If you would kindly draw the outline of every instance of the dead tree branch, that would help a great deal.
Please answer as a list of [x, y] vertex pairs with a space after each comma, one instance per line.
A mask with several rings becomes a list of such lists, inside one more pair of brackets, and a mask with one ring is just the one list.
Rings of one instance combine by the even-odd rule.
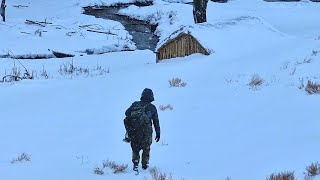
[[13, 5], [13, 7], [19, 8], [23, 7], [24, 8], [26, 8], [30, 6], [22, 5]]
[[29, 20], [27, 19], [25, 23], [28, 24], [38, 25], [42, 27], [44, 27], [48, 24], [53, 24], [46, 21], [47, 20], [43, 21], [37, 21]]
[[25, 24], [26, 22], [26, 24], [30, 24], [33, 25], [31, 24], [42, 26], [40, 27], [44, 27], [46, 26], [38, 22], [29, 20], [26, 20]]
[[78, 27], [83, 28], [87, 28], [95, 30], [103, 30], [104, 29], [103, 26], [102, 26], [98, 24], [90, 24], [88, 25], [82, 25]]

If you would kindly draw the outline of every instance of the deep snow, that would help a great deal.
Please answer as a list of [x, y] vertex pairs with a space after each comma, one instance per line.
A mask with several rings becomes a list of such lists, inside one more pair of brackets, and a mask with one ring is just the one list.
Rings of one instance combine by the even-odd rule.
[[[320, 24], [316, 19], [320, 14], [320, 5], [307, 1], [292, 3], [268, 3], [260, 1], [231, 1], [226, 4], [208, 3], [208, 22], [203, 29], [192, 23], [192, 6], [187, 4], [155, 1], [154, 6], [139, 8], [132, 6], [120, 13], [143, 19], [153, 18], [155, 12], [160, 15], [157, 33], [162, 41], [182, 25], [192, 27], [214, 52], [209, 56], [195, 54], [188, 57], [171, 59], [155, 63], [155, 54], [149, 50], [80, 56], [78, 51], [88, 48], [99, 48], [117, 43], [121, 37], [128, 37], [125, 44], [133, 45], [128, 34], [119, 23], [95, 18], [81, 14], [81, 6], [105, 3], [110, 5], [115, 1], [47, 1], [33, 0], [8, 2], [7, 15], [8, 23], [0, 22], [0, 54], [5, 54], [10, 50], [16, 54], [41, 53], [48, 53], [48, 49], [59, 50], [76, 54], [75, 58], [39, 60], [21, 60], [25, 67], [37, 75], [35, 80], [24, 80], [16, 83], [0, 83], [0, 99], [2, 103], [0, 110], [0, 155], [0, 179], [136, 179], [151, 178], [145, 170], [138, 177], [133, 174], [131, 168], [131, 151], [129, 145], [121, 141], [125, 133], [123, 125], [124, 112], [132, 102], [139, 99], [141, 92], [146, 86], [154, 90], [156, 107], [171, 104], [173, 111], [162, 111], [158, 109], [161, 128], [161, 142], [152, 144], [150, 165], [158, 167], [164, 172], [171, 173], [177, 179], [183, 178], [190, 180], [224, 179], [228, 177], [239, 180], [264, 179], [273, 172], [294, 171], [298, 179], [303, 179], [306, 166], [320, 160], [319, 105], [320, 95], [309, 95], [299, 88], [302, 78], [305, 85], [308, 80], [320, 82]], [[116, 38], [81, 30], [86, 39], [78, 34], [69, 38], [65, 33], [86, 24], [97, 24], [105, 29], [119, 28]], [[102, 167], [102, 161], [107, 159], [121, 163], [127, 163], [129, 167], [125, 174], [114, 174], [110, 171], [101, 176], [93, 174], [94, 167]], [[45, 20], [64, 26], [68, 29], [56, 29], [52, 26], [40, 29], [47, 30], [42, 37], [24, 34], [20, 31], [28, 31], [32, 32], [40, 28], [24, 24], [25, 19]], [[90, 69], [89, 73], [77, 75], [73, 74], [64, 75], [59, 72], [60, 67], [72, 62], [76, 66]], [[14, 64], [23, 72], [23, 68], [14, 59], [0, 59], [0, 77], [11, 71]], [[264, 81], [263, 85], [256, 90], [252, 90], [248, 84], [253, 74], [258, 74]], [[180, 78], [187, 83], [186, 87], [177, 88], [169, 87], [168, 79]], [[11, 160], [24, 152], [31, 156], [31, 161], [11, 164]], [[240, 17], [253, 17], [254, 20], [231, 23]], [[29, 5], [29, 8], [13, 8], [17, 4]], [[50, 77], [46, 80], [41, 74], [44, 69]], [[171, 20], [168, 16], [173, 10], [175, 19]]]

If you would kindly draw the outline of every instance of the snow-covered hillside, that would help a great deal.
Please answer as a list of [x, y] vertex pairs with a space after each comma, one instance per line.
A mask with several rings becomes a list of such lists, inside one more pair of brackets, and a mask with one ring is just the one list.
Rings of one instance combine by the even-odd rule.
[[[183, 26], [188, 27], [214, 52], [208, 56], [197, 54], [182, 58], [178, 58], [156, 62], [155, 53], [149, 50], [140, 50], [108, 53], [97, 55], [87, 55], [81, 52], [87, 49], [101, 49], [123, 47], [135, 48], [132, 38], [122, 25], [114, 21], [96, 18], [82, 14], [81, 6], [111, 4], [117, 1], [93, 1], [63, 0], [49, 1], [32, 0], [26, 1], [14, 0], [7, 3], [7, 22], [0, 22], [0, 55], [47, 54], [51, 54], [47, 49], [76, 54], [73, 58], [37, 60], [16, 60], [9, 58], [0, 58], [0, 77], [10, 73], [14, 67], [23, 74], [24, 70], [20, 62], [34, 75], [36, 79], [7, 83], [0, 83], [0, 100], [2, 104], [0, 110], [0, 179], [25, 180], [38, 180], [105, 179], [122, 180], [151, 178], [149, 171], [143, 171], [136, 177], [132, 171], [130, 144], [122, 142], [125, 131], [123, 124], [124, 112], [138, 98], [145, 87], [151, 88], [155, 95], [155, 104], [158, 109], [161, 129], [161, 139], [159, 143], [152, 142], [150, 165], [159, 168], [162, 172], [171, 173], [174, 179], [199, 180], [224, 179], [228, 177], [234, 180], [253, 180], [264, 179], [272, 173], [294, 171], [298, 180], [304, 180], [305, 167], [320, 160], [319, 106], [320, 98], [319, 94], [309, 95], [304, 89], [308, 80], [320, 84], [320, 21], [316, 21], [320, 14], [320, 4], [307, 1], [287, 3], [269, 3], [261, 1], [244, 1], [236, 0], [223, 4], [208, 2], [208, 22], [201, 25], [193, 25], [192, 6], [187, 4], [156, 0], [152, 6], [144, 7], [130, 6], [118, 13], [144, 20], [152, 18], [159, 24], [156, 32], [160, 37], [160, 43], [172, 33]], [[97, 175], [92, 172], [106, 160], [129, 165], [125, 173], [113, 174], [111, 170], [105, 169], [105, 175]], [[91, 33], [86, 25], [91, 25], [107, 31], [111, 30], [115, 35]], [[43, 27], [25, 24], [26, 19], [54, 23]], [[184, 87], [170, 87], [168, 81], [177, 78], [188, 84]], [[30, 162], [11, 162], [23, 153], [30, 156]], [[248, 85], [254, 76], [262, 79], [262, 84], [255, 86]], [[173, 109], [162, 111], [160, 106], [172, 105]], [[72, 64], [74, 68], [73, 74], [68, 71]], [[17, 8], [12, 5], [22, 5], [29, 6]], [[38, 30], [43, 31], [41, 35], [33, 33]], [[67, 32], [75, 32], [68, 36]]]

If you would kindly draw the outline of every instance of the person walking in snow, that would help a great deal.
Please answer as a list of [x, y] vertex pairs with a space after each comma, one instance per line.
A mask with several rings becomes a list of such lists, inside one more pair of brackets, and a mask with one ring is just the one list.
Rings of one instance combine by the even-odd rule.
[[127, 132], [128, 137], [127, 142], [130, 142], [132, 150], [132, 154], [133, 170], [138, 172], [138, 167], [140, 159], [140, 152], [142, 149], [142, 159], [141, 163], [144, 170], [148, 168], [149, 164], [150, 154], [150, 147], [152, 143], [153, 125], [156, 133], [155, 141], [158, 142], [160, 139], [160, 128], [158, 115], [157, 108], [150, 102], [154, 101], [154, 98], [152, 90], [148, 88], [145, 88], [141, 95], [140, 101], [136, 101], [127, 109], [125, 113], [126, 117], [124, 120], [124, 124]]

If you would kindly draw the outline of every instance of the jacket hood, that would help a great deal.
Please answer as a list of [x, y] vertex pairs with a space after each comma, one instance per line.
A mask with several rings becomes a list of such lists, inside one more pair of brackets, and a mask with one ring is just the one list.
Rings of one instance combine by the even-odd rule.
[[150, 102], [154, 101], [154, 97], [153, 92], [151, 89], [147, 88], [145, 88], [142, 93], [141, 96], [140, 100], [146, 102]]

